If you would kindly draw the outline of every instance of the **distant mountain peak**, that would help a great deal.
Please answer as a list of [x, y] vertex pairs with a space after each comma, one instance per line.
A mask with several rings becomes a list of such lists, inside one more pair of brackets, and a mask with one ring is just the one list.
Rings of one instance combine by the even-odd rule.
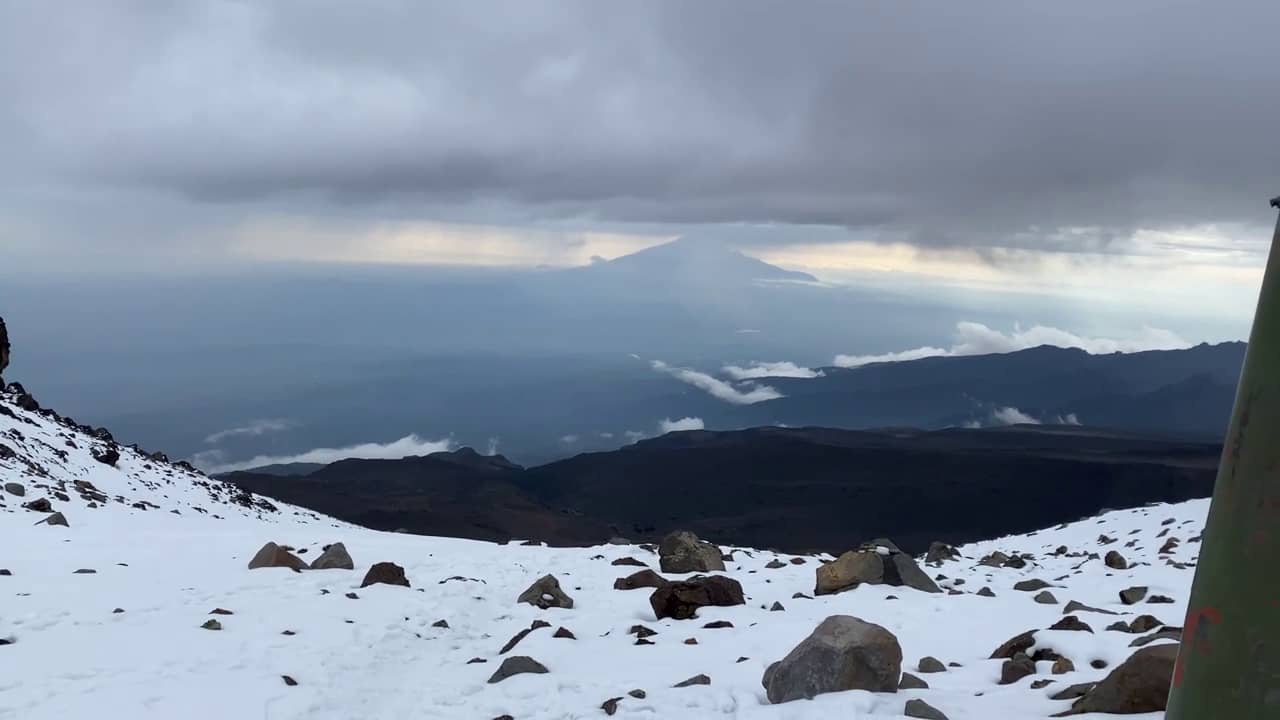
[[721, 281], [786, 280], [802, 282], [817, 282], [816, 278], [808, 273], [783, 269], [748, 255], [717, 239], [685, 236], [607, 261], [597, 261], [586, 267], [587, 271], [621, 273], [633, 275], [661, 274], [668, 275], [695, 274], [709, 281]]

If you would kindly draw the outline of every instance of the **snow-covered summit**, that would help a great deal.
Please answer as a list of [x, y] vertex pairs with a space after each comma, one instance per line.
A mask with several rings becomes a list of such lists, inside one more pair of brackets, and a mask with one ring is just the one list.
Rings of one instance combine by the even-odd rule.
[[[902, 718], [907, 700], [922, 699], [952, 720], [1042, 718], [1070, 708], [1070, 701], [1050, 699], [1070, 685], [1100, 680], [1133, 652], [1135, 642], [1169, 643], [1158, 626], [1141, 634], [1104, 628], [1148, 615], [1173, 627], [1181, 624], [1208, 501], [1122, 510], [1041, 531], [961, 546], [955, 559], [920, 564], [944, 592], [868, 584], [837, 594], [814, 596], [816, 568], [828, 558], [728, 547], [725, 574], [742, 584], [746, 605], [701, 608], [694, 620], [656, 619], [647, 589], [615, 590], [614, 580], [660, 564], [651, 546], [608, 545], [588, 548], [554, 548], [375, 532], [252, 495], [32, 409], [14, 393], [0, 398], [0, 484], [21, 483], [25, 495], [0, 495], [0, 719], [89, 718], [516, 718], [521, 720], [607, 717], [606, 700], [618, 718]], [[761, 684], [762, 675], [828, 616], [850, 614], [885, 627], [901, 642], [904, 669], [930, 686], [890, 693], [853, 690], [773, 705]], [[309, 562], [328, 544], [341, 541], [354, 559], [355, 570], [247, 569], [250, 558], [268, 541], [287, 546]], [[1027, 653], [1046, 648], [1071, 659], [1075, 669], [1056, 676], [1048, 659], [1034, 664], [1034, 674], [1000, 685], [1004, 660], [989, 658], [999, 645], [1028, 630], [1037, 631]], [[516, 600], [545, 574], [555, 574], [574, 606], [544, 610]], [[386, 561], [402, 566], [411, 587], [360, 584], [371, 565]], [[530, 656], [548, 670], [489, 683], [497, 667], [510, 656]], [[1071, 613], [1091, 630], [1051, 630], [1072, 600], [1089, 607]], [[50, 514], [23, 506], [42, 497], [67, 517], [68, 527], [41, 522]], [[942, 661], [944, 672], [922, 673], [916, 666], [926, 655]], [[1119, 592], [1145, 586], [1143, 600], [1126, 606]], [[1124, 556], [1124, 569], [1102, 558], [1111, 549]], [[700, 674], [710, 683], [673, 687]], [[636, 625], [655, 632], [639, 644]]]

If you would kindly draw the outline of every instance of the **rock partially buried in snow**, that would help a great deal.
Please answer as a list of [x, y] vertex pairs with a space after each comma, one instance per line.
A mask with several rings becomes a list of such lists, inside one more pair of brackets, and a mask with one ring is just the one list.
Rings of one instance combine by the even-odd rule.
[[549, 573], [539, 579], [517, 597], [517, 602], [529, 604], [545, 610], [552, 607], [570, 609], [575, 605], [573, 599], [562, 591], [558, 579]]
[[816, 569], [815, 595], [831, 594], [856, 587], [861, 584], [881, 584], [911, 587], [925, 592], [940, 593], [941, 589], [924, 573], [910, 556], [898, 550], [887, 540], [874, 545], [869, 544], [857, 550], [845, 552], [834, 561], [820, 566]]
[[953, 546], [939, 541], [934, 541], [930, 545], [925, 558], [925, 563], [941, 563], [950, 560], [960, 558], [960, 553]]
[[366, 574], [360, 586], [361, 588], [376, 584], [384, 584], [410, 587], [410, 583], [406, 577], [403, 567], [391, 562], [378, 562], [373, 565]]
[[917, 670], [922, 673], [937, 673], [946, 672], [947, 668], [942, 662], [931, 656], [927, 656], [920, 659], [917, 666]]
[[248, 563], [248, 569], [254, 569], [276, 567], [285, 567], [299, 571], [304, 569], [308, 566], [304, 561], [273, 542], [267, 542]]
[[712, 606], [733, 606], [745, 604], [742, 587], [738, 581], [724, 576], [698, 576], [686, 581], [668, 583], [656, 589], [650, 597], [650, 604], [658, 619], [668, 617], [680, 620], [695, 617], [698, 608]]
[[1143, 586], [1136, 586], [1120, 591], [1119, 596], [1123, 604], [1128, 605], [1136, 604], [1146, 597], [1149, 588]]
[[6, 482], [4, 485], [4, 490], [10, 494], [20, 497], [25, 496], [25, 488], [21, 483], [13, 482]]
[[354, 563], [343, 543], [338, 542], [327, 546], [320, 555], [310, 564], [310, 569], [315, 570], [337, 569], [354, 570]]
[[913, 689], [928, 689], [929, 685], [926, 681], [908, 672], [902, 672], [898, 687], [900, 690]]
[[655, 588], [661, 587], [670, 582], [651, 569], [644, 569], [624, 578], [619, 578], [615, 580], [613, 587], [617, 590], [632, 590], [644, 587]]
[[674, 688], [679, 688], [690, 687], [696, 685], [711, 685], [711, 678], [704, 674], [699, 674], [673, 685]]
[[918, 718], [924, 720], [948, 720], [947, 716], [943, 713], [919, 698], [907, 701], [904, 708], [904, 716], [911, 718]]
[[544, 674], [550, 672], [544, 665], [528, 656], [513, 656], [506, 659], [487, 681], [491, 685], [520, 674]]
[[1166, 644], [1141, 649], [1115, 668], [1089, 692], [1074, 703], [1071, 709], [1061, 715], [1092, 713], [1134, 714], [1161, 711], [1165, 710], [1178, 650], [1178, 644]]
[[1128, 562], [1119, 552], [1112, 550], [1107, 552], [1104, 558], [1104, 563], [1110, 568], [1117, 570], [1124, 570], [1128, 568]]
[[723, 553], [719, 547], [711, 543], [699, 539], [697, 535], [688, 531], [675, 531], [663, 538], [658, 548], [661, 572], [670, 573], [725, 571]]
[[1033, 597], [1034, 602], [1041, 604], [1058, 604], [1058, 601], [1054, 595], [1046, 590], [1038, 593]]
[[69, 524], [62, 512], [54, 512], [41, 521], [41, 523], [53, 526], [69, 527]]
[[1035, 662], [1024, 653], [1018, 653], [1002, 664], [999, 684], [1003, 685], [1015, 683], [1024, 677], [1035, 674], [1036, 670]]
[[108, 465], [115, 466], [120, 457], [118, 450], [110, 446], [96, 446], [91, 449], [91, 455], [95, 461]]
[[800, 699], [810, 699], [820, 694], [857, 689], [879, 692], [897, 692], [901, 672], [902, 651], [896, 637], [884, 627], [847, 615], [836, 615], [827, 618], [783, 659], [770, 665], [761, 680], [770, 703], [782, 703]]

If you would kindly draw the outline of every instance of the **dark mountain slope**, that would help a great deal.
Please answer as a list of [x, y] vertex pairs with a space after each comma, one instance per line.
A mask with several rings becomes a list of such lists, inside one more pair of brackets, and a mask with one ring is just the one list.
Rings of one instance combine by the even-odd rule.
[[922, 550], [930, 540], [967, 541], [1029, 530], [1094, 514], [1102, 509], [1209, 495], [1219, 451], [1216, 445], [1159, 440], [1074, 427], [1019, 427], [995, 430], [899, 431], [763, 428], [740, 431], [675, 433], [610, 452], [587, 454], [527, 470], [460, 463], [437, 455], [393, 461], [345, 460], [304, 478], [278, 478], [237, 472], [228, 478], [248, 489], [374, 527], [487, 539], [534, 538], [564, 544], [596, 544], [617, 531], [633, 540], [652, 540], [674, 528], [687, 528], [723, 542], [789, 550], [841, 550], [872, 536], [890, 536], [908, 550]]

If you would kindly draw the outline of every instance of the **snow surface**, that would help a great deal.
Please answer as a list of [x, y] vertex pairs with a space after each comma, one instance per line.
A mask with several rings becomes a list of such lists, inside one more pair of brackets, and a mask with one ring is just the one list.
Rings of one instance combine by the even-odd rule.
[[[1136, 635], [1102, 630], [1109, 623], [1147, 613], [1180, 626], [1193, 570], [1166, 565], [1166, 558], [1193, 564], [1208, 501], [1126, 510], [1035, 533], [962, 546], [963, 559], [924, 569], [961, 595], [927, 594], [903, 587], [871, 586], [817, 599], [793, 599], [793, 592], [812, 594], [818, 556], [793, 566], [790, 555], [738, 549], [726, 573], [743, 583], [747, 606], [703, 609], [696, 620], [654, 620], [648, 589], [617, 591], [612, 582], [641, 568], [609, 564], [628, 555], [658, 568], [656, 555], [634, 545], [563, 549], [375, 532], [276, 502], [274, 512], [215, 481], [122, 448], [117, 469], [92, 459], [93, 438], [1, 399], [0, 481], [25, 484], [26, 498], [0, 493], [0, 564], [13, 574], [0, 577], [0, 636], [13, 644], [0, 645], [0, 719], [137, 718], [480, 718], [552, 719], [605, 717], [601, 702], [619, 696], [618, 718], [900, 718], [907, 699], [921, 697], [952, 719], [1043, 718], [1070, 705], [1048, 697], [1068, 684], [1100, 679], [1109, 671], [1090, 668], [1090, 660], [1123, 661]], [[909, 672], [926, 654], [962, 667], [922, 676], [932, 687], [889, 694], [852, 691], [778, 705], [768, 705], [760, 680], [764, 671], [831, 614], [850, 614], [883, 625], [899, 637]], [[1056, 677], [1043, 662], [1037, 674], [1010, 685], [997, 685], [1001, 661], [986, 659], [997, 646], [1022, 631], [1046, 628], [1062, 616], [1062, 605], [1039, 605], [1012, 585], [1033, 576], [1051, 582], [1056, 597], [1114, 611], [1120, 616], [1078, 613], [1096, 632], [1039, 632], [1037, 639], [1073, 659], [1077, 671]], [[324, 544], [343, 541], [356, 562], [355, 571], [247, 570], [248, 559], [268, 540], [307, 550], [301, 558], [314, 560]], [[537, 618], [548, 621], [507, 654], [533, 656], [551, 672], [486, 683], [501, 662], [502, 644]], [[542, 610], [516, 603], [517, 595], [545, 573], [553, 573], [576, 602], [572, 610]], [[413, 588], [380, 585], [358, 588], [366, 569], [377, 560], [402, 564]], [[1051, 555], [1058, 545], [1085, 552], [1121, 551], [1136, 568], [1110, 571], [1101, 560]], [[1024, 569], [979, 567], [977, 560], [992, 551], [1034, 553], [1035, 561]], [[1175, 599], [1175, 604], [1121, 606], [1117, 592], [1135, 584]], [[70, 528], [35, 523], [47, 516], [21, 504], [45, 496], [68, 517]], [[71, 481], [87, 480], [113, 500], [91, 509]], [[627, 629], [639, 623], [655, 630], [654, 645], [636, 646]], [[1165, 529], [1183, 543], [1170, 555], [1157, 555]], [[700, 672], [712, 677], [710, 686], [671, 687]], [[732, 629], [703, 629], [712, 620], [730, 620]], [[209, 618], [220, 620], [222, 631], [200, 629]], [[1054, 679], [1045, 689], [1030, 690], [1032, 680]], [[778, 570], [764, 568], [776, 556], [788, 564]], [[578, 639], [553, 638], [562, 625]], [[985, 585], [997, 594], [993, 599], [974, 594]], [[637, 687], [648, 694], [643, 700], [626, 696]], [[53, 499], [60, 484], [70, 500]], [[1117, 541], [1100, 546], [1102, 532]], [[786, 611], [765, 610], [777, 600]], [[235, 614], [209, 615], [217, 607]]]

